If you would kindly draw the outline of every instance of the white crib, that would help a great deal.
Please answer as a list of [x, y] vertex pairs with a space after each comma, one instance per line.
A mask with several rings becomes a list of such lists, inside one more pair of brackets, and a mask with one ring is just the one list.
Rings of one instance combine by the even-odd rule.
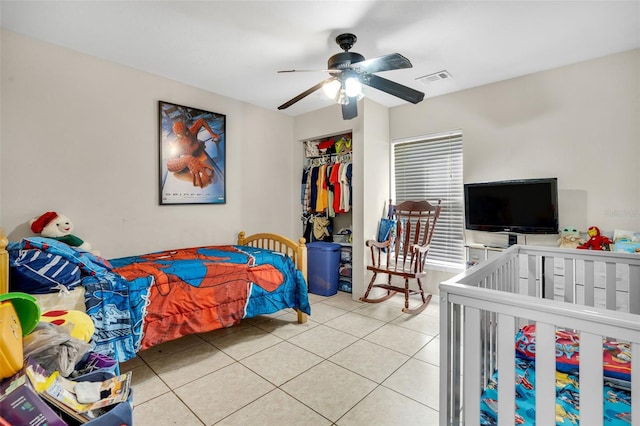
[[480, 425], [480, 405], [482, 392], [495, 371], [501, 371], [498, 386], [498, 425], [513, 425], [515, 408], [515, 362], [514, 335], [520, 327], [527, 324], [536, 324], [536, 367], [535, 416], [537, 425], [556, 425], [555, 396], [555, 338], [556, 326], [573, 330], [580, 334], [580, 382], [579, 407], [582, 424], [601, 424], [603, 417], [603, 390], [602, 339], [606, 337], [630, 342], [632, 354], [631, 393], [632, 424], [640, 425], [640, 255], [572, 249], [526, 246], [512, 246], [496, 258], [476, 266], [440, 285], [440, 425]]

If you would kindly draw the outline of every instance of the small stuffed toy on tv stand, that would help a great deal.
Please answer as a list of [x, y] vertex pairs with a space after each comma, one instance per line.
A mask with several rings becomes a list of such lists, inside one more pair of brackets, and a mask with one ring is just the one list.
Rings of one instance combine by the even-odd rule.
[[613, 242], [607, 237], [600, 234], [600, 229], [596, 226], [591, 226], [588, 230], [588, 234], [590, 238], [585, 243], [578, 246], [578, 249], [604, 250], [608, 250], [608, 245]]
[[585, 239], [581, 238], [579, 230], [577, 228], [570, 226], [565, 226], [561, 231], [559, 242], [561, 248], [570, 248], [574, 249], [579, 247], [578, 246], [585, 243]]
[[57, 240], [65, 243], [71, 246], [79, 248], [87, 251], [91, 251], [91, 244], [72, 234], [74, 226], [70, 219], [64, 215], [53, 212], [46, 212], [40, 216], [30, 220], [29, 223], [32, 231], [40, 236]]

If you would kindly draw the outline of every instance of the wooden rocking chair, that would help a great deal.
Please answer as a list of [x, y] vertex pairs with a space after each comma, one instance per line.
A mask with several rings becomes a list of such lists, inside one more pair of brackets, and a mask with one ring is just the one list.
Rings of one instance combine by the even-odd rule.
[[[418, 314], [426, 308], [431, 299], [431, 294], [425, 295], [421, 281], [426, 275], [425, 264], [435, 226], [441, 210], [441, 199], [434, 206], [427, 201], [406, 201], [391, 207], [389, 216], [395, 223], [395, 230], [390, 232], [386, 241], [380, 242], [373, 240], [368, 240], [365, 246], [370, 247], [372, 264], [366, 268], [374, 273], [361, 302], [378, 303], [387, 300], [399, 292], [403, 292], [405, 296], [405, 306], [401, 311], [411, 314]], [[420, 294], [422, 303], [414, 308], [409, 309], [409, 295]], [[386, 294], [378, 298], [368, 298], [372, 288], [379, 288], [387, 290]], [[402, 277], [404, 281], [404, 288], [391, 284], [392, 276]], [[379, 273], [388, 275], [387, 284], [375, 284], [376, 278]], [[418, 290], [410, 289], [409, 284], [412, 279], [416, 279]]]

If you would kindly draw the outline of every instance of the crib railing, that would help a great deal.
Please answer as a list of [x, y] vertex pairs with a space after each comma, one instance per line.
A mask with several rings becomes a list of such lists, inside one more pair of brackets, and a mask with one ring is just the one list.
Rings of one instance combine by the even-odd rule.
[[[602, 341], [604, 337], [632, 343], [631, 411], [636, 424], [640, 424], [640, 255], [528, 246], [513, 246], [498, 257], [481, 264], [440, 285], [440, 352], [440, 425], [480, 425], [480, 401], [482, 391], [495, 371], [501, 371], [498, 386], [498, 423], [504, 425], [514, 425], [515, 407], [515, 333], [524, 324], [536, 324], [536, 423], [542, 425], [555, 424], [555, 335], [556, 327], [574, 330], [580, 335], [580, 419], [603, 419], [603, 400]], [[557, 276], [558, 264], [562, 274]], [[619, 274], [624, 278], [618, 282]]]

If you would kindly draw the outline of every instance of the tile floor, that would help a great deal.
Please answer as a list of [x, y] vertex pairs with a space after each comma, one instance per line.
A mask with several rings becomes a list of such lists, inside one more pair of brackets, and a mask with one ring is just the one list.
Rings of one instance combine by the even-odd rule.
[[247, 320], [232, 328], [186, 337], [141, 352], [139, 356], [121, 365], [121, 371], [133, 371], [134, 421], [136, 426], [159, 425], [346, 425], [436, 425], [438, 421], [439, 379], [439, 311], [436, 296], [424, 312], [418, 315], [402, 314], [403, 299], [399, 296], [379, 304], [365, 304], [353, 301], [349, 293], [339, 292], [336, 296], [324, 297], [311, 294], [312, 313], [307, 324], [297, 324], [295, 313], [291, 310]]

